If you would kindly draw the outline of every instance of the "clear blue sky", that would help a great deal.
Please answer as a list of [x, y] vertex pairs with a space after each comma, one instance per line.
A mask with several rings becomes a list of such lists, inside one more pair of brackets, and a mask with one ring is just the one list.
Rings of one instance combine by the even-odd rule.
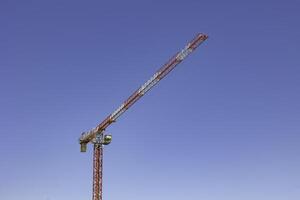
[[92, 128], [117, 107], [139, 86], [145, 81], [166, 61], [200, 31], [211, 37], [173, 72], [106, 131], [113, 134], [113, 143], [105, 149], [104, 168], [104, 198], [112, 200], [126, 199], [131, 200], [180, 200], [184, 199], [225, 200], [300, 200], [300, 194], [300, 36], [300, 2], [295, 0], [211, 1], [190, 0], [182, 1], [96, 1], [60, 0], [42, 1], [0, 0], [0, 132], [1, 136], [0, 155], [0, 200], [76, 200], [91, 199], [92, 181], [92, 147], [85, 155], [79, 152], [78, 138], [81, 132]]

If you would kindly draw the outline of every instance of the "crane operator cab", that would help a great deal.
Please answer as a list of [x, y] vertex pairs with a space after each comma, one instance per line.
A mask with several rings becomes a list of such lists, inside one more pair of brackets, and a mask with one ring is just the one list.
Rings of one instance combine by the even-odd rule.
[[105, 145], [107, 145], [111, 143], [112, 139], [112, 135], [104, 135], [103, 142], [102, 144]]

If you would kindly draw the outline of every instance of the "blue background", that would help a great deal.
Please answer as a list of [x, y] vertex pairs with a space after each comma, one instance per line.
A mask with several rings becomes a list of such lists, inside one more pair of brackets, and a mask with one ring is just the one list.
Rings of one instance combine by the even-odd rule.
[[104, 1], [52, 0], [26, 1], [0, 0], [0, 132], [1, 136], [0, 155], [0, 200], [69, 200], [91, 199], [92, 183], [92, 149], [90, 144], [86, 155], [79, 152], [78, 139], [81, 133], [94, 127], [121, 104], [129, 95], [149, 78], [165, 62], [199, 32], [205, 32], [210, 38], [156, 87], [146, 95], [106, 131], [113, 134], [113, 143], [105, 148], [104, 169], [104, 199], [116, 200], [121, 199], [140, 200], [165, 199], [180, 200], [184, 199], [227, 200], [300, 200], [300, 131], [300, 53], [299, 1], [270, 1], [266, 0], [240, 1], [199, 1], [194, 0], [178, 1]]

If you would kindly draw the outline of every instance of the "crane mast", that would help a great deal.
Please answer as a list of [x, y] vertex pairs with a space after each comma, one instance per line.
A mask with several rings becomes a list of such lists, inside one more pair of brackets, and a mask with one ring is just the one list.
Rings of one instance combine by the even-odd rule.
[[103, 145], [108, 145], [111, 141], [111, 135], [104, 135], [104, 132], [107, 127], [114, 122], [128, 109], [136, 102], [147, 92], [169, 73], [191, 53], [203, 42], [209, 37], [205, 34], [199, 33], [196, 37], [187, 44], [181, 51], [177, 53], [167, 62], [146, 82], [141, 86], [126, 100], [112, 113], [108, 116], [99, 124], [94, 128], [86, 132], [82, 133], [81, 137], [79, 138], [79, 142], [81, 146], [81, 152], [85, 152], [88, 143], [94, 143], [93, 168], [93, 200], [102, 200], [102, 185], [103, 149]]

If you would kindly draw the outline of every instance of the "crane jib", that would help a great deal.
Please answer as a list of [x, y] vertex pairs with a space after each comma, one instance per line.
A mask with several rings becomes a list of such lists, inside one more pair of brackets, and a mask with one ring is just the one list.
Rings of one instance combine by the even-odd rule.
[[102, 132], [113, 122], [120, 116], [147, 92], [153, 87], [170, 72], [183, 60], [199, 46], [203, 42], [208, 38], [208, 36], [200, 33], [191, 41], [178, 53], [176, 54], [165, 64], [145, 83], [138, 89], [120, 106], [110, 115], [105, 118], [99, 125], [89, 131], [83, 133], [79, 140], [81, 144], [86, 144], [90, 142], [95, 138], [97, 133]]

